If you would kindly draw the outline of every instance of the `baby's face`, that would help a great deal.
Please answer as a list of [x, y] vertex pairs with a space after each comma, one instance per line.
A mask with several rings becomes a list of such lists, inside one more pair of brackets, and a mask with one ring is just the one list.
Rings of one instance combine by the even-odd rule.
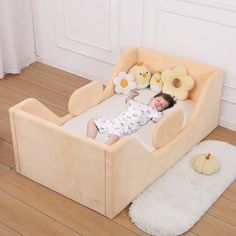
[[158, 97], [154, 98], [155, 97], [151, 98], [148, 104], [149, 105], [154, 109], [155, 109], [159, 112], [160, 112], [166, 109], [169, 105], [169, 103], [162, 97]]

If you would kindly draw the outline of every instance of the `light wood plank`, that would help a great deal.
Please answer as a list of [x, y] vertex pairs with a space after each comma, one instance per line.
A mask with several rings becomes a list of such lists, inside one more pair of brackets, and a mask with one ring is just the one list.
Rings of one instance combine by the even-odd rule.
[[8, 123], [10, 122], [8, 109], [12, 106], [2, 101], [0, 101], [0, 119], [1, 119], [8, 122]]
[[25, 235], [44, 236], [48, 235], [49, 236], [56, 235], [67, 236], [71, 235], [72, 236], [82, 235], [75, 232], [62, 224], [59, 223], [53, 219], [38, 211], [12, 196], [1, 190], [0, 191], [0, 221], [17, 231]]
[[24, 177], [15, 173], [12, 169], [0, 177], [0, 189], [1, 189], [16, 197], [22, 201], [47, 215], [56, 220], [63, 223], [72, 229], [84, 235], [91, 235], [118, 236], [122, 235], [133, 236], [137, 234], [105, 217], [63, 196]]
[[229, 188], [223, 193], [223, 197], [227, 199], [235, 202], [236, 204], [236, 182], [233, 182]]
[[26, 82], [42, 88], [47, 89], [55, 93], [59, 94], [68, 98], [77, 88], [75, 87], [56, 80], [50, 79], [50, 77], [41, 73], [41, 74], [31, 70], [24, 69], [22, 72], [22, 74], [18, 76], [18, 79], [22, 80]]
[[[9, 106], [9, 108], [24, 100], [30, 96], [27, 96], [20, 94], [16, 92], [14, 92], [10, 89], [6, 88], [2, 86], [1, 85], [1, 81], [3, 80], [0, 80], [0, 101], [1, 103], [5, 103], [8, 104], [7, 107]], [[41, 101], [45, 106], [46, 106], [52, 111], [59, 116], [63, 116], [67, 114], [69, 113], [60, 109], [55, 108], [57, 107], [51, 106], [51, 105]], [[8, 112], [8, 111], [4, 111], [6, 115]], [[50, 95], [53, 97], [53, 94]], [[14, 88], [14, 85], [13, 86]]]
[[[12, 168], [15, 166], [14, 153], [13, 149], [13, 145], [11, 143], [4, 141], [6, 140], [0, 139], [0, 162], [5, 165]], [[1, 131], [1, 127], [0, 129]]]
[[210, 215], [204, 215], [201, 219], [191, 230], [191, 232], [198, 234], [196, 235], [205, 236], [235, 236], [236, 234], [236, 227], [233, 226], [217, 218]]
[[0, 222], [0, 236], [21, 236], [23, 235], [19, 233], [13, 229], [12, 229], [6, 225]]
[[10, 125], [9, 123], [5, 121], [0, 119], [0, 130], [1, 130], [0, 134], [0, 138], [10, 143], [12, 143], [12, 138], [11, 134]]
[[196, 234], [190, 231], [187, 232], [182, 235], [185, 236], [198, 236], [198, 234]]
[[236, 203], [222, 197], [218, 199], [208, 211], [207, 213], [211, 215], [221, 219], [228, 223], [233, 225], [236, 226]]
[[1, 86], [9, 90], [9, 89], [13, 91], [26, 97], [33, 97], [39, 100], [57, 108], [59, 110], [65, 111], [66, 112], [68, 111], [67, 107], [68, 103], [68, 98], [67, 98], [63, 96], [49, 91], [40, 87], [33, 85], [22, 80], [17, 79], [17, 77], [12, 78], [11, 76], [10, 78], [6, 79], [5, 78], [1, 84]]
[[75, 75], [64, 71], [38, 62], [34, 62], [36, 63], [31, 64], [29, 68], [28, 66], [27, 69], [35, 72], [42, 73], [42, 75], [46, 75], [52, 79], [74, 86], [76, 88], [78, 88], [85, 85], [90, 82], [89, 80]]
[[9, 167], [5, 165], [0, 163], [0, 175], [4, 173], [9, 170]]
[[127, 206], [123, 211], [116, 216], [113, 220], [114, 221], [123, 226], [135, 232], [140, 235], [145, 236], [150, 235], [146, 233], [140, 229], [133, 223], [132, 223], [128, 214], [129, 210], [129, 206]]
[[[10, 89], [3, 87], [3, 81], [5, 81], [5, 79], [1, 80], [0, 81], [0, 101], [2, 101], [6, 103], [11, 105], [12, 106], [22, 101], [28, 97], [24, 95], [23, 95], [13, 91], [12, 91], [11, 87]], [[13, 89], [15, 86], [16, 85], [13, 85]]]
[[227, 142], [233, 145], [236, 145], [236, 131], [229, 130], [229, 129], [219, 126], [213, 131], [213, 132], [209, 134], [209, 136], [205, 139], [209, 139], [222, 141]]

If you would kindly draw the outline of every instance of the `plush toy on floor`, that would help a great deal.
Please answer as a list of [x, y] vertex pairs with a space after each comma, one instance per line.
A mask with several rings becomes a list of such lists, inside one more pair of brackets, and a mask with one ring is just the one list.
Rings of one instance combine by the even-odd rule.
[[217, 159], [209, 153], [210, 154], [201, 154], [195, 157], [195, 158], [193, 162], [193, 167], [197, 172], [208, 175], [216, 173], [220, 168], [220, 165]]
[[137, 64], [130, 69], [129, 72], [131, 74], [134, 76], [134, 79], [136, 83], [136, 89], [143, 89], [149, 86], [151, 75], [151, 73], [149, 69], [145, 66], [144, 66], [142, 62], [141, 62]]

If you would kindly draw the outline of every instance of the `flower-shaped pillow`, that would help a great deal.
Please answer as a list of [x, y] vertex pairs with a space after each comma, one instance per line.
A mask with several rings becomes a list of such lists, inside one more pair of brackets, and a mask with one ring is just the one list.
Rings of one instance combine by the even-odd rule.
[[179, 100], [183, 100], [187, 99], [189, 91], [193, 88], [194, 84], [194, 79], [190, 76], [187, 73], [187, 69], [183, 66], [176, 66], [173, 70], [169, 69], [163, 71], [161, 75], [161, 79], [163, 83], [163, 86], [162, 91], [176, 97]]
[[113, 82], [115, 86], [115, 92], [118, 93], [129, 94], [132, 89], [136, 88], [136, 84], [134, 80], [134, 76], [132, 74], [128, 74], [124, 72], [120, 72], [118, 76], [114, 78]]

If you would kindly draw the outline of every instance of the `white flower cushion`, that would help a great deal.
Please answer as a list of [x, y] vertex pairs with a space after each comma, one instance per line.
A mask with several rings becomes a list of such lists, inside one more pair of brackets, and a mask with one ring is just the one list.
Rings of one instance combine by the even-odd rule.
[[135, 88], [136, 86], [136, 84], [134, 80], [134, 76], [132, 74], [128, 74], [124, 72], [120, 72], [118, 76], [114, 78], [113, 82], [115, 86], [115, 92], [118, 93], [129, 94], [131, 90]]
[[[78, 133], [82, 136], [86, 136], [87, 123], [90, 119], [95, 117], [112, 118], [116, 116], [122, 112], [126, 105], [125, 103], [125, 99], [128, 95], [118, 94], [113, 95], [113, 96], [92, 108], [80, 115], [71, 119], [62, 126], [68, 130]], [[137, 133], [132, 134], [147, 150], [152, 151], [156, 149], [152, 144], [152, 134], [155, 123], [151, 121], [136, 132]], [[176, 106], [183, 109], [185, 115], [184, 119], [183, 126], [187, 124], [193, 110], [195, 103], [190, 100], [186, 100], [184, 101], [178, 101]], [[148, 88], [147, 89], [139, 90], [140, 95], [134, 99], [138, 100], [136, 101], [141, 101], [147, 103], [151, 97], [156, 94]], [[107, 138], [105, 134], [98, 134], [96, 140], [100, 142], [104, 142]], [[164, 110], [164, 114], [170, 112], [172, 108], [165, 111]]]

